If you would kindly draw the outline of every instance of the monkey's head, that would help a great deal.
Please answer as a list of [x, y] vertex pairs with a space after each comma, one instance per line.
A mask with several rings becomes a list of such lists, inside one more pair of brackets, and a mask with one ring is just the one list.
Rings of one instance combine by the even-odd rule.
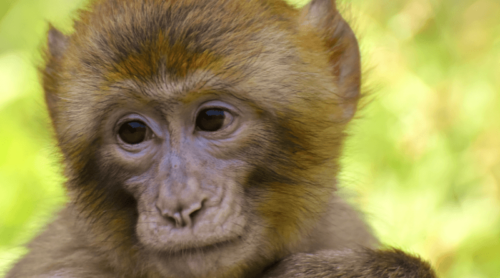
[[97, 0], [81, 13], [72, 35], [66, 36], [52, 28], [49, 32], [49, 44], [43, 78], [46, 100], [66, 167], [70, 204], [85, 221], [85, 235], [97, 242], [96, 249], [117, 250], [116, 256], [129, 258], [133, 270], [136, 260], [157, 265], [160, 273], [167, 276], [232, 277], [291, 252], [302, 237], [313, 229], [335, 190], [335, 177], [338, 171], [338, 159], [346, 125], [353, 116], [359, 96], [360, 77], [359, 52], [355, 36], [337, 11], [334, 0], [316, 0], [299, 11], [280, 0]]

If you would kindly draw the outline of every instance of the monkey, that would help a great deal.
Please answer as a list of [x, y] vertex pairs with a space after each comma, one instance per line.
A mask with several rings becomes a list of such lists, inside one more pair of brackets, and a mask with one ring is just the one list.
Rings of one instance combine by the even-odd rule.
[[13, 267], [6, 277], [128, 277], [132, 278], [277, 277], [382, 277], [429, 278], [437, 276], [430, 265], [421, 259], [397, 249], [384, 249], [356, 210], [338, 194], [339, 160], [348, 125], [354, 117], [361, 94], [361, 67], [359, 47], [355, 34], [339, 13], [335, 0], [313, 0], [300, 10], [281, 0], [94, 0], [78, 14], [72, 34], [66, 35], [51, 26], [49, 30], [45, 64], [41, 72], [46, 104], [63, 163], [68, 203], [38, 237], [28, 244], [29, 253]]

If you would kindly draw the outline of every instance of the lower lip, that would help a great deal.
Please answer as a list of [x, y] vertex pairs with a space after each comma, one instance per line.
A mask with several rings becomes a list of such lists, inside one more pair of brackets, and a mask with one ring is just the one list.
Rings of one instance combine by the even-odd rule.
[[163, 252], [168, 256], [175, 257], [182, 256], [200, 254], [207, 255], [207, 253], [211, 253], [211, 252], [223, 249], [225, 249], [236, 244], [237, 242], [241, 241], [241, 237], [238, 237], [238, 238], [231, 240], [224, 241], [216, 243], [215, 244], [189, 248]]

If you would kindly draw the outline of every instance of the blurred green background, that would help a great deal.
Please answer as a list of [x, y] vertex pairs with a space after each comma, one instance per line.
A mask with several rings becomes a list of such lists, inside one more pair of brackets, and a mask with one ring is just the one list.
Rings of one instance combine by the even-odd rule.
[[[346, 3], [347, 16], [359, 34], [365, 67], [368, 73], [367, 86], [372, 92], [371, 103], [361, 110], [359, 119], [352, 126], [344, 160], [343, 185], [363, 211], [368, 212], [367, 218], [383, 242], [418, 254], [431, 261], [442, 277], [500, 277], [500, 0], [353, 0]], [[36, 69], [41, 63], [40, 48], [44, 45], [48, 21], [65, 31], [71, 31], [71, 13], [83, 4], [84, 0], [0, 0], [0, 276], [27, 250], [21, 245], [30, 240], [65, 201], [60, 171]], [[308, 1], [293, 0], [295, 4], [302, 5]]]

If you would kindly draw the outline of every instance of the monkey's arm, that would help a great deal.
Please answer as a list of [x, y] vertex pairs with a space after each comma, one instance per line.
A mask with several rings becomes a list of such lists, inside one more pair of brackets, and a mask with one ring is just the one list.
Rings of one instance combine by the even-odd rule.
[[366, 278], [390, 278], [394, 277], [403, 278], [435, 278], [436, 275], [428, 263], [423, 261], [419, 258], [405, 253], [396, 249], [382, 250], [360, 249], [359, 250], [335, 251], [321, 251], [314, 253], [300, 253], [294, 254], [282, 260], [275, 265], [264, 274], [263, 278], [306, 277], [347, 278], [363, 277]]
[[109, 270], [102, 255], [95, 252], [88, 245], [86, 240], [75, 224], [75, 215], [70, 207], [61, 211], [55, 221], [48, 225], [46, 229], [35, 239], [29, 243], [28, 248], [30, 252], [18, 262], [9, 272], [5, 278], [34, 278], [71, 277], [76, 278], [85, 277], [106, 278], [117, 277]]

